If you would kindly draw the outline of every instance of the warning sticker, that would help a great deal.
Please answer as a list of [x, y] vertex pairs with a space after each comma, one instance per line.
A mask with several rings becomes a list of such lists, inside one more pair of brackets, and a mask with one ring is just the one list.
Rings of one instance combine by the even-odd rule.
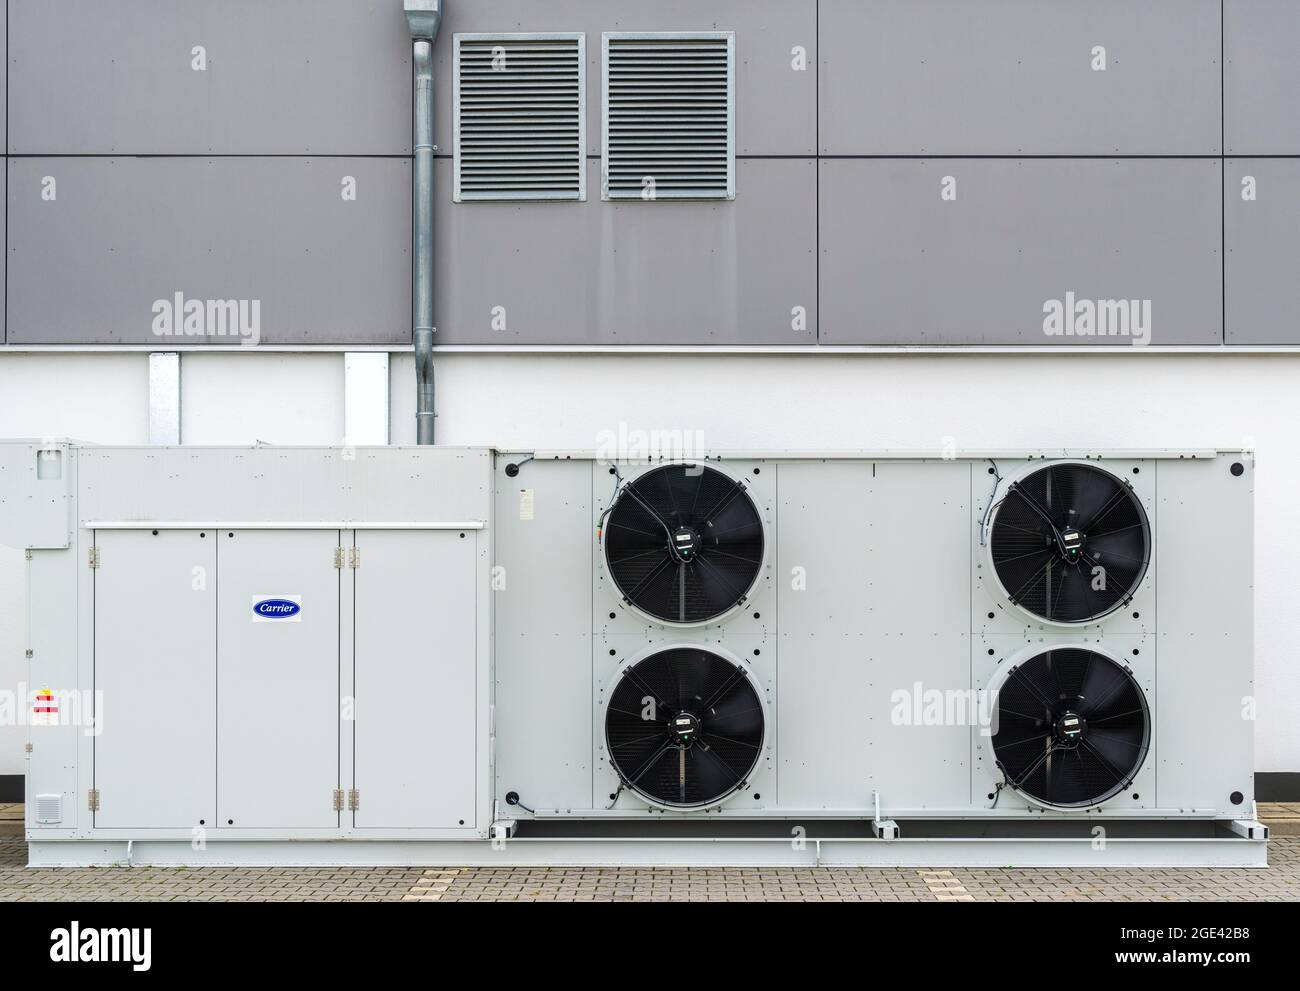
[[50, 688], [42, 688], [36, 694], [33, 702], [31, 724], [33, 726], [57, 726], [59, 721], [59, 713], [58, 702]]
[[519, 520], [530, 521], [534, 519], [534, 489], [523, 489], [520, 491], [519, 510]]

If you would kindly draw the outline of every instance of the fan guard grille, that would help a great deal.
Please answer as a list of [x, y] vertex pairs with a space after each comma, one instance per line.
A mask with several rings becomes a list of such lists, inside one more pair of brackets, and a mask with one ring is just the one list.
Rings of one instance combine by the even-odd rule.
[[1140, 501], [1126, 482], [1094, 465], [1069, 463], [1046, 466], [1011, 484], [996, 512], [991, 529], [990, 545], [993, 568], [1010, 600], [1041, 620], [1064, 623], [1088, 623], [1102, 618], [1129, 602], [1146, 573], [1150, 555], [1150, 526]]
[[997, 726], [992, 742], [997, 762], [1010, 785], [1046, 805], [1064, 808], [1093, 807], [1128, 789], [1145, 760], [1150, 740], [1150, 717], [1145, 695], [1129, 670], [1105, 655], [1081, 647], [1049, 650], [1011, 668], [997, 696]]
[[677, 808], [698, 808], [714, 804], [745, 785], [760, 756], [764, 735], [763, 705], [745, 667], [704, 649], [681, 647], [655, 652], [627, 669], [609, 697], [605, 725], [607, 753], [624, 786], [657, 804]]
[[624, 485], [606, 523], [603, 538], [609, 572], [624, 600], [648, 615], [668, 624], [697, 625], [718, 618], [745, 600], [761, 569], [764, 549], [763, 522], [743, 483], [711, 468], [697, 465], [672, 465], [651, 470]]

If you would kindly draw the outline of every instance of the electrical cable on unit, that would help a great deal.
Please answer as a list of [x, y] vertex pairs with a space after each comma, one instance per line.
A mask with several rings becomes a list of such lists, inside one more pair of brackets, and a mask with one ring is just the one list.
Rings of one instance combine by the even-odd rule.
[[994, 460], [988, 458], [994, 478], [994, 485], [989, 497], [984, 516], [981, 522], [980, 531], [980, 545], [985, 547], [987, 540], [987, 528], [990, 517], [995, 508], [994, 501], [998, 488], [1002, 481], [1002, 477]]
[[531, 814], [536, 814], [535, 810], [522, 802], [521, 798], [517, 792], [511, 791], [505, 797], [507, 805], [520, 808]]

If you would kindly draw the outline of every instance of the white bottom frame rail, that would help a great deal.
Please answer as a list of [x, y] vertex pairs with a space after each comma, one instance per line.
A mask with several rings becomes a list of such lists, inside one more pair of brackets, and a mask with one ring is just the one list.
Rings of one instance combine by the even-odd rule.
[[672, 838], [640, 839], [583, 837], [574, 839], [522, 838], [499, 841], [217, 841], [198, 851], [185, 841], [30, 841], [29, 867], [167, 866], [356, 867], [781, 867], [785, 866], [1035, 868], [1267, 868], [1267, 840], [1239, 838], [1111, 838], [1102, 846], [1087, 838], [1020, 838], [808, 839], [796, 844], [788, 838]]

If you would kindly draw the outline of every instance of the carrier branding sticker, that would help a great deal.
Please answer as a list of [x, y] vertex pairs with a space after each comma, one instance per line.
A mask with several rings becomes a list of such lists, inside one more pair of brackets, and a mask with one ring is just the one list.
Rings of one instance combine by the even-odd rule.
[[302, 604], [302, 596], [294, 594], [282, 595], [256, 595], [252, 597], [253, 622], [273, 622], [277, 623], [294, 622], [301, 622]]
[[51, 690], [47, 687], [38, 690], [33, 701], [31, 726], [57, 726], [59, 722], [59, 711], [58, 702]]

